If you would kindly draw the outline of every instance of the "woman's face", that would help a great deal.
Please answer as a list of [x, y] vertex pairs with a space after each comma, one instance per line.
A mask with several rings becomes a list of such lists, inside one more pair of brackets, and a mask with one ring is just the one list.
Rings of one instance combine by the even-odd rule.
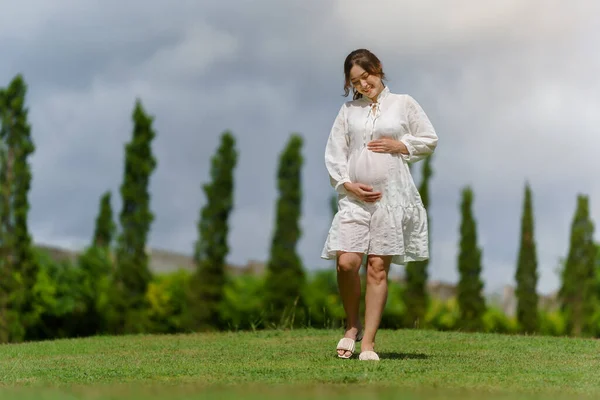
[[372, 99], [376, 99], [379, 94], [380, 94], [384, 87], [381, 78], [375, 75], [370, 74], [358, 65], [354, 65], [350, 71], [350, 81], [354, 88], [360, 93], [364, 96]]

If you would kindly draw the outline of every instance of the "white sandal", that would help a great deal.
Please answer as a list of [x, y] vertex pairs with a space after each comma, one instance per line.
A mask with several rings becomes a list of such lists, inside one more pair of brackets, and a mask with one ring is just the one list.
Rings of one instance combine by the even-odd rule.
[[[355, 349], [356, 342], [361, 342], [363, 335], [362, 331], [357, 334], [356, 340], [349, 338], [343, 338], [338, 342], [336, 350], [344, 350], [344, 354], [340, 355], [339, 353], [337, 354], [339, 358], [347, 359], [351, 358], [354, 353]], [[345, 355], [349, 351], [351, 355]]]
[[379, 361], [380, 360], [378, 354], [373, 351], [363, 351], [365, 352], [361, 352], [359, 356], [359, 360], [367, 361], [368, 360], [375, 361]]

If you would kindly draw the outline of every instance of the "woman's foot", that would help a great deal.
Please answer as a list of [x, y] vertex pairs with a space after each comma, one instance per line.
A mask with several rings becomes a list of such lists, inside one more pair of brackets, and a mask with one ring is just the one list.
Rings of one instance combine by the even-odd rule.
[[[362, 330], [362, 326], [348, 329], [345, 333], [344, 338], [342, 338], [338, 344], [337, 352], [339, 357], [346, 358], [350, 358], [354, 352], [355, 342], [362, 340], [362, 336], [363, 334]], [[349, 339], [351, 340], [344, 340]]]
[[361, 352], [359, 356], [359, 360], [374, 360], [378, 362], [379, 358], [377, 354], [374, 350], [374, 344], [373, 342], [367, 343], [366, 342], [361, 345]]

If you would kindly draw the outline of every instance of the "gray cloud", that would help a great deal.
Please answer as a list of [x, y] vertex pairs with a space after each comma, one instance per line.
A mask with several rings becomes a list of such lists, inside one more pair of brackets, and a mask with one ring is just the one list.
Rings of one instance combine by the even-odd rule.
[[[600, 188], [592, 166], [600, 140], [596, 134], [600, 88], [595, 76], [600, 63], [592, 38], [599, 34], [593, 19], [598, 6], [591, 0], [568, 4], [556, 1], [504, 2], [493, 5], [465, 0], [448, 5], [440, 1], [375, 1], [365, 14], [363, 4], [353, 0], [326, 2], [238, 1], [234, 3], [181, 1], [174, 5], [156, 1], [84, 3], [65, 0], [4, 6], [0, 19], [0, 82], [7, 82], [16, 72], [23, 72], [30, 86], [29, 103], [37, 150], [32, 160], [34, 176], [30, 224], [36, 241], [74, 247], [84, 246], [91, 236], [100, 193], [113, 190], [113, 205], [118, 213], [124, 146], [131, 134], [130, 116], [136, 96], [141, 98], [148, 112], [155, 116], [157, 168], [152, 180], [152, 206], [156, 216], [150, 237], [151, 245], [191, 253], [199, 211], [205, 200], [200, 186], [209, 179], [210, 159], [224, 130], [231, 129], [237, 138], [240, 155], [236, 176], [236, 208], [231, 220], [230, 261], [239, 264], [268, 257], [276, 200], [276, 171], [279, 154], [293, 131], [305, 136], [303, 181], [304, 197], [300, 251], [307, 268], [331, 266], [318, 258], [331, 218], [328, 199], [332, 193], [323, 163], [323, 149], [335, 114], [342, 101], [342, 60], [350, 50], [368, 46], [382, 58], [392, 91], [410, 93], [422, 104], [440, 134], [440, 146], [435, 156], [431, 206], [433, 245], [431, 278], [456, 281], [460, 189], [469, 183], [475, 190], [475, 209], [484, 255], [484, 275], [489, 291], [512, 283], [518, 242], [523, 185], [527, 179], [533, 184], [541, 275], [539, 290], [549, 292], [559, 285], [554, 270], [559, 257], [566, 255], [570, 223], [578, 191], [592, 195], [592, 217], [600, 221]], [[414, 169], [418, 180], [420, 164]]]

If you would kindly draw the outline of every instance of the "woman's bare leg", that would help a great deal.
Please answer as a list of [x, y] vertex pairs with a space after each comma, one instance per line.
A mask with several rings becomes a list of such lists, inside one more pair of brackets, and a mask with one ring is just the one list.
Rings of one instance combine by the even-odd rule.
[[391, 263], [392, 256], [383, 256], [369, 255], [367, 259], [367, 276], [365, 301], [366, 305], [365, 318], [365, 328], [364, 335], [361, 347], [361, 351], [374, 351], [375, 338], [381, 319], [382, 314], [387, 300], [388, 288], [387, 284], [389, 268]]
[[[345, 337], [355, 339], [361, 327], [359, 316], [359, 308], [361, 295], [361, 291], [359, 271], [362, 261], [363, 255], [359, 253], [351, 253], [339, 252], [337, 259], [337, 279], [340, 295], [346, 315], [346, 328]], [[348, 351], [338, 350], [338, 355], [350, 355]]]

